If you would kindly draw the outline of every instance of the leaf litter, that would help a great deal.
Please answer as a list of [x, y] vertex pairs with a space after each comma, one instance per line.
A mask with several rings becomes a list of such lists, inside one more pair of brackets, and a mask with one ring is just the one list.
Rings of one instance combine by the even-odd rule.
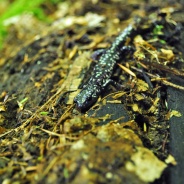
[[[104, 94], [102, 100], [107, 102], [102, 104], [102, 108], [110, 103], [115, 104], [122, 103], [122, 107], [129, 113], [130, 120], [124, 121], [120, 117], [119, 121], [111, 120], [111, 113], [103, 117], [91, 117], [88, 112], [81, 114], [73, 107], [73, 99], [78, 92], [78, 88], [90, 75], [90, 68], [96, 63], [90, 57], [93, 51], [100, 48], [107, 48], [109, 43], [113, 41], [112, 35], [104, 30], [117, 30], [114, 28], [127, 24], [127, 18], [117, 21], [110, 19], [109, 3], [105, 4], [98, 2], [104, 12], [104, 17], [97, 13], [88, 13], [83, 16], [72, 15], [71, 10], [78, 12], [77, 3], [67, 12], [71, 15], [62, 18], [44, 31], [43, 35], [37, 33], [37, 39], [32, 39], [32, 43], [22, 48], [23, 58], [21, 52], [15, 54], [14, 61], [23, 62], [16, 69], [24, 74], [23, 68], [27, 72], [28, 64], [41, 65], [41, 76], [34, 74], [31, 78], [31, 85], [25, 87], [27, 94], [22, 96], [24, 87], [15, 87], [10, 99], [6, 104], [1, 101], [0, 132], [0, 140], [1, 151], [0, 166], [1, 182], [55, 183], [59, 182], [66, 183], [120, 183], [125, 180], [134, 183], [148, 183], [160, 178], [168, 163], [174, 163], [174, 160], [165, 162], [169, 155], [168, 148], [168, 119], [174, 116], [182, 116], [179, 112], [167, 109], [163, 84], [168, 86], [170, 75], [163, 75], [163, 71], [177, 75], [183, 73], [174, 67], [177, 57], [182, 62], [180, 52], [172, 51], [172, 47], [158, 41], [159, 36], [165, 34], [161, 26], [135, 43], [136, 50], [134, 53], [135, 59], [124, 63], [121, 73], [116, 75], [122, 77], [126, 89], [115, 92], [109, 88], [109, 94]], [[31, 90], [35, 97], [42, 93], [42, 100], [28, 97]], [[127, 13], [131, 19], [131, 11], [134, 6], [128, 5]], [[43, 65], [39, 63], [49, 56], [49, 63]], [[7, 85], [0, 94], [11, 90]], [[97, 11], [95, 3], [90, 1], [90, 5]], [[111, 5], [118, 9], [120, 1]], [[23, 99], [29, 99], [24, 103], [17, 105]], [[3, 76], [3, 83], [7, 80], [7, 76]], [[154, 89], [150, 88], [149, 83], [153, 83]], [[9, 114], [14, 106], [13, 116]], [[106, 120], [110, 121], [106, 124], [100, 124]], [[33, 84], [37, 89], [30, 88]], [[138, 14], [144, 14], [143, 9]], [[173, 87], [183, 87], [174, 84]], [[12, 117], [16, 123], [12, 124]], [[50, 85], [50, 89], [44, 88]], [[165, 141], [165, 147], [161, 144]], [[37, 69], [33, 67], [32, 72]], [[81, 11], [86, 8], [81, 7]]]

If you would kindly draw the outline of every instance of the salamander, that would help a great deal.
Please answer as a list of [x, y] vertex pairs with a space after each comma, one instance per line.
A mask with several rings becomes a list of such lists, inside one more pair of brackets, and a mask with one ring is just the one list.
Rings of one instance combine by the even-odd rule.
[[83, 86], [81, 91], [79, 93], [74, 99], [74, 103], [76, 104], [77, 109], [81, 111], [85, 111], [89, 109], [97, 100], [101, 94], [108, 85], [113, 82], [111, 78], [112, 75], [117, 62], [125, 56], [128, 50], [129, 52], [130, 48], [131, 47], [125, 45], [127, 38], [132, 37], [134, 36], [137, 30], [135, 24], [131, 24], [125, 28], [115, 39], [115, 40], [112, 44], [101, 56], [97, 64], [96, 64], [94, 68], [91, 76], [87, 83]]

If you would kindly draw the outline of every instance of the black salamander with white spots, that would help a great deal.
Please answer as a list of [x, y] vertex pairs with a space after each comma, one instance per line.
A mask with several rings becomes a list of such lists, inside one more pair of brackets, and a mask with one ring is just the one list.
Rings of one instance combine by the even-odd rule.
[[123, 31], [116, 38], [114, 42], [112, 43], [111, 47], [106, 50], [101, 56], [98, 62], [95, 66], [92, 73], [91, 77], [88, 81], [83, 87], [79, 94], [74, 98], [74, 103], [76, 104], [76, 108], [81, 111], [85, 111], [89, 109], [97, 100], [106, 87], [112, 82], [113, 82], [111, 78], [112, 75], [117, 62], [124, 58], [130, 49], [130, 47], [125, 45], [127, 38], [135, 36], [136, 30], [135, 24], [131, 24]]

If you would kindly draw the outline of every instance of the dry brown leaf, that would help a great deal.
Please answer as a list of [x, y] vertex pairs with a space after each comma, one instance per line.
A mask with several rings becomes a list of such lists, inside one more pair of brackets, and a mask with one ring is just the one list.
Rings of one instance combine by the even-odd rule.
[[177, 165], [177, 163], [175, 159], [172, 155], [169, 154], [165, 161], [165, 163], [175, 165]]
[[153, 113], [156, 111], [157, 111], [158, 107], [158, 105], [160, 98], [157, 97], [154, 101], [153, 104], [148, 111], [148, 112]]
[[167, 59], [168, 60], [170, 61], [174, 59], [174, 54], [172, 50], [161, 49], [161, 51]]
[[0, 126], [0, 134], [4, 133], [6, 130], [6, 129]]
[[137, 101], [143, 100], [144, 98], [144, 96], [140, 94], [135, 94], [135, 97]]
[[132, 106], [132, 110], [135, 112], [139, 112], [140, 110], [138, 105], [137, 104], [133, 104]]
[[144, 81], [140, 79], [138, 79], [136, 84], [137, 90], [137, 92], [140, 92], [147, 91], [149, 88], [148, 84]]
[[131, 161], [128, 161], [126, 164], [126, 168], [128, 171], [135, 172], [136, 174], [142, 181], [147, 182], [152, 182], [160, 177], [163, 171], [167, 166], [164, 162], [160, 161], [153, 153], [153, 152], [143, 147], [137, 147], [136, 149], [137, 151], [131, 157]]
[[5, 117], [1, 114], [0, 115], [0, 124], [1, 126], [4, 122], [5, 121]]
[[172, 110], [170, 113], [170, 117], [174, 116], [177, 117], [181, 117], [182, 115], [179, 111], [175, 110]]
[[6, 111], [6, 108], [4, 104], [2, 103], [0, 103], [0, 112], [5, 111]]

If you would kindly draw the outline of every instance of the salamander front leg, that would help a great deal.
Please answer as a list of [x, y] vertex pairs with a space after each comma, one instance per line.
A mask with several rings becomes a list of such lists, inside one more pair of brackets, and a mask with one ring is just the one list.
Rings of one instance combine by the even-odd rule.
[[[120, 48], [121, 52], [121, 54], [127, 54], [125, 55], [129, 54], [133, 54], [131, 53], [135, 52], [135, 48], [134, 48], [131, 46], [124, 46]], [[126, 55], [126, 57], [127, 57], [127, 56]]]
[[111, 85], [115, 87], [116, 89], [120, 90], [125, 87], [125, 86], [111, 79], [107, 80], [106, 82], [103, 86], [104, 90], [108, 85]]
[[106, 51], [106, 49], [97, 49], [99, 50], [95, 50], [92, 54], [91, 56], [92, 60], [94, 60], [98, 61], [101, 55], [105, 53]]

